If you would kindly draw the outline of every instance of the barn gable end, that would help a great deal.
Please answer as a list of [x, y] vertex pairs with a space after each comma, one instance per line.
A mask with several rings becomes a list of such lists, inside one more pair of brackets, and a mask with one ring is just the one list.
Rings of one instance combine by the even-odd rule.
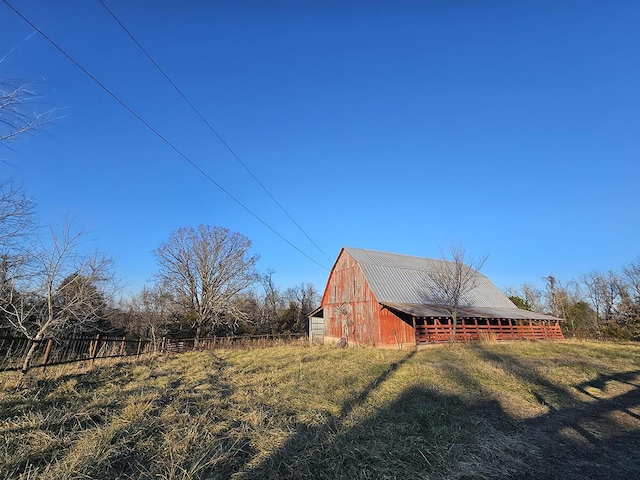
[[323, 295], [322, 302], [325, 323], [324, 342], [337, 342], [341, 340], [351, 345], [370, 345], [374, 346], [415, 344], [413, 326], [408, 324], [379, 303], [369, 284], [367, 278], [360, 265], [347, 250], [343, 248], [332, 270]]

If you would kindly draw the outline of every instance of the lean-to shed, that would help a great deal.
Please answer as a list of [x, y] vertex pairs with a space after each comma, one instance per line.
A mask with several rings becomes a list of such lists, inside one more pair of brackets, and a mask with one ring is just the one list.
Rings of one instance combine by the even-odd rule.
[[[434, 271], [445, 261], [362, 249], [344, 247], [332, 269], [319, 307], [310, 316], [310, 339], [327, 342], [385, 347], [401, 347], [449, 341], [451, 337], [451, 317], [445, 308], [435, 300], [430, 290]], [[520, 309], [484, 275], [479, 273], [475, 286], [463, 300], [457, 314], [456, 340], [473, 340], [483, 338], [504, 339], [563, 339], [557, 317]]]

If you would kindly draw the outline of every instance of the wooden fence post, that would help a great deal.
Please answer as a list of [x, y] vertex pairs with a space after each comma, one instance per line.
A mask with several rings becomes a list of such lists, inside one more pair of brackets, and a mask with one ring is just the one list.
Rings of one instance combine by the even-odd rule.
[[93, 349], [90, 348], [90, 354], [91, 360], [90, 358], [89, 368], [92, 368], [94, 364], [95, 360], [97, 356], [99, 344], [100, 336], [100, 334], [97, 334], [94, 341], [93, 345]]
[[119, 355], [120, 356], [124, 356], [125, 354], [125, 344], [126, 336], [123, 336], [121, 342], [120, 350]]
[[140, 337], [138, 341], [138, 343], [136, 357], [139, 358], [141, 352], [142, 338]]
[[53, 342], [53, 339], [49, 339], [46, 348], [41, 362], [42, 366], [42, 370], [43, 374], [46, 370], [46, 367], [50, 354]]

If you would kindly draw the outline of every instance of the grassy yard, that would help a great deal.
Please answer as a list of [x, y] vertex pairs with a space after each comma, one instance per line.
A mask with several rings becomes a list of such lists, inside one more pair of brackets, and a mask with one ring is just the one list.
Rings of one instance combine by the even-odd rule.
[[519, 343], [437, 346], [416, 352], [300, 346], [283, 346], [246, 351], [228, 350], [192, 353], [96, 367], [89, 372], [51, 369], [44, 378], [35, 373], [24, 390], [14, 391], [14, 374], [0, 375], [0, 479], [172, 479], [343, 478], [347, 479], [598, 478], [640, 478], [640, 346], [575, 342]]

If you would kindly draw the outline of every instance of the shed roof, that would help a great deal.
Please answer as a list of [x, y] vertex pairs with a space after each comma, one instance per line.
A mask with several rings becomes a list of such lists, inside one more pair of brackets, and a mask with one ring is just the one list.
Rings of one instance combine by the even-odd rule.
[[[442, 307], [438, 307], [438, 301], [432, 296], [433, 276], [447, 261], [348, 247], [342, 249], [358, 262], [378, 302], [404, 312], [421, 316], [447, 316]], [[521, 310], [483, 274], [477, 272], [477, 284], [463, 300], [459, 313], [460, 317], [478, 317], [501, 318], [552, 319], [556, 317]]]
[[[472, 307], [460, 307], [457, 312], [457, 318], [491, 318], [521, 320], [560, 320], [558, 318], [548, 315], [517, 308], [494, 308]], [[408, 314], [415, 317], [450, 317], [450, 314], [442, 306], [404, 303], [381, 303], [387, 308]]]

